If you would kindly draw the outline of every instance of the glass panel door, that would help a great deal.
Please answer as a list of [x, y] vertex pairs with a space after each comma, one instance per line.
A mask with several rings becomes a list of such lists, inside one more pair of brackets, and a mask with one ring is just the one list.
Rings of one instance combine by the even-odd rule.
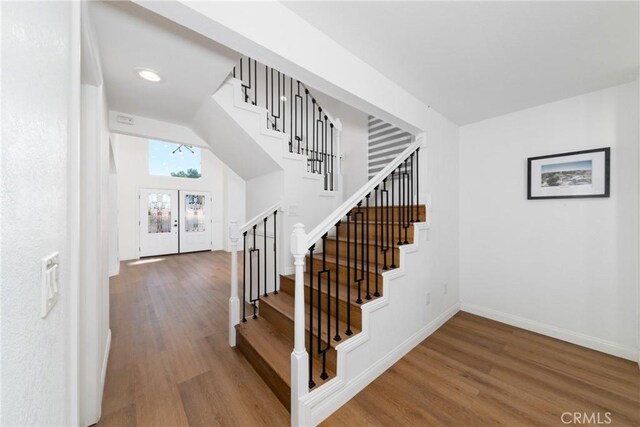
[[178, 253], [178, 190], [141, 189], [139, 195], [139, 231], [139, 251], [141, 257]]
[[212, 202], [210, 192], [190, 191], [184, 191], [180, 190], [180, 253], [208, 250], [212, 248], [211, 204]]

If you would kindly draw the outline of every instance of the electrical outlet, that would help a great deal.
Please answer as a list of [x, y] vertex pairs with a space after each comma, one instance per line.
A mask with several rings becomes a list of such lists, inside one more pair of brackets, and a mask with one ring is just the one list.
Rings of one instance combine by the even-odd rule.
[[430, 305], [430, 292], [427, 292], [426, 295], [426, 305]]
[[444, 294], [446, 295], [448, 292], [448, 284], [446, 281], [443, 286]]

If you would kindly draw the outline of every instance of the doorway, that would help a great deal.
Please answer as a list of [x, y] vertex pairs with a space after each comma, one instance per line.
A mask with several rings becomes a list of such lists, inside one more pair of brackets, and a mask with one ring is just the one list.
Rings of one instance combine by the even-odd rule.
[[212, 231], [211, 210], [212, 198], [210, 192], [186, 190], [156, 189], [140, 189], [139, 198], [139, 256], [143, 257], [212, 250]]

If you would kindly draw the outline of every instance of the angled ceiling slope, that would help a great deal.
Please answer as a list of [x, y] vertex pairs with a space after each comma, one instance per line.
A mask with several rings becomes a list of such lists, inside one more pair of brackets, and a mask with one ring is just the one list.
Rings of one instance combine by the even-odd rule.
[[[232, 69], [240, 55], [232, 50], [130, 2], [124, 1], [88, 1], [89, 15], [100, 56], [109, 109], [169, 122], [186, 125], [192, 120], [205, 98], [214, 93]], [[149, 83], [139, 78], [134, 70], [139, 67], [156, 70], [165, 80], [160, 83]]]
[[461, 125], [577, 95], [636, 80], [639, 67], [639, 1], [563, 2], [430, 2], [361, 2], [309, 1], [305, 2], [283, 2], [286, 6], [424, 102]]

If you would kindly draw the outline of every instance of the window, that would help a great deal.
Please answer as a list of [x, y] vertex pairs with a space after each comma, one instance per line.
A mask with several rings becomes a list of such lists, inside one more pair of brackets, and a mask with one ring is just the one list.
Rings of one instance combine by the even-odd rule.
[[185, 194], [185, 232], [202, 232], [206, 231], [205, 226], [205, 213], [204, 209], [205, 201], [205, 196], [201, 195]]
[[171, 233], [171, 217], [170, 194], [154, 193], [148, 195], [148, 231], [150, 234], [161, 233]]
[[148, 145], [148, 169], [150, 175], [178, 177], [185, 178], [201, 178], [201, 149], [190, 145], [178, 144], [156, 140], [149, 140]]

